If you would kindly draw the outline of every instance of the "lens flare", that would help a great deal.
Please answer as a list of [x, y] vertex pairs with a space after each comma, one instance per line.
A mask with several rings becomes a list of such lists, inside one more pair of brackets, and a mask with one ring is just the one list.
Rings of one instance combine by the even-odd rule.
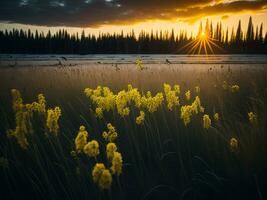
[[213, 38], [212, 37], [209, 31], [200, 31], [196, 37], [190, 42], [186, 45], [181, 48], [180, 50], [184, 51], [189, 54], [212, 54], [216, 53], [213, 51], [216, 49], [220, 49], [218, 50], [223, 51], [223, 49], [218, 45], [219, 43], [219, 41]]

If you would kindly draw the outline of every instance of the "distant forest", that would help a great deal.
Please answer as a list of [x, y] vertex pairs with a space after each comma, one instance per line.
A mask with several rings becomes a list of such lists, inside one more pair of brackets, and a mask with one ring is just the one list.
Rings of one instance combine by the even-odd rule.
[[[267, 54], [267, 32], [263, 34], [263, 23], [258, 27], [253, 26], [252, 18], [250, 17], [247, 30], [243, 31], [241, 24], [241, 21], [239, 21], [237, 28], [223, 30], [221, 21], [214, 26], [207, 20], [204, 27], [202, 27], [202, 22], [199, 27], [199, 31], [197, 36], [188, 35], [184, 30], [176, 34], [173, 29], [171, 32], [166, 31], [148, 32], [142, 31], [137, 37], [134, 31], [127, 33], [113, 34], [105, 33], [97, 35], [90, 34], [86, 36], [84, 30], [80, 36], [78, 33], [74, 34], [70, 34], [65, 30], [60, 30], [53, 35], [49, 30], [47, 34], [41, 33], [37, 31], [34, 33], [30, 30], [26, 31], [22, 30], [14, 29], [10, 31], [5, 30], [0, 32], [0, 53], [35, 54], [129, 54], [182, 54], [191, 53], [188, 49], [189, 46], [199, 39], [200, 35], [204, 32], [208, 39], [207, 40], [213, 42], [213, 51], [208, 50], [208, 53], [214, 53], [227, 54], [232, 53], [237, 54], [256, 53]], [[192, 53], [205, 53], [203, 49], [199, 52], [197, 51]]]

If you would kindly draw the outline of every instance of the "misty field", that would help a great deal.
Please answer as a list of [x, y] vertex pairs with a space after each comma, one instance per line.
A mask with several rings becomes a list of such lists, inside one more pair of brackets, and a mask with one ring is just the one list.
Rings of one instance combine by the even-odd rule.
[[149, 64], [137, 59], [137, 62], [122, 64], [109, 64], [93, 63], [77, 66], [20, 67], [6, 66], [0, 68], [0, 165], [1, 199], [89, 199], [254, 199], [267, 199], [267, 171], [267, 64]]

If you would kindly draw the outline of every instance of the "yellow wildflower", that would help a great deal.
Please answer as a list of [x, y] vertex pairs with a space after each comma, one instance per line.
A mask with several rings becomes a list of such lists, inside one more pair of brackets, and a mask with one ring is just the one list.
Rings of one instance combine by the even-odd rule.
[[145, 108], [151, 113], [155, 112], [162, 103], [164, 99], [163, 95], [162, 93], [158, 93], [153, 97], [150, 91], [148, 91], [145, 97], [144, 95], [141, 99], [142, 106]]
[[96, 157], [99, 153], [99, 145], [97, 141], [95, 140], [93, 140], [89, 142], [84, 146], [83, 150], [86, 155], [90, 157]]
[[103, 118], [103, 112], [102, 108], [98, 107], [97, 107], [95, 111], [96, 112], [96, 116], [100, 118]]
[[123, 162], [121, 154], [118, 152], [114, 152], [113, 158], [112, 161], [112, 165], [111, 169], [113, 175], [114, 174], [120, 175], [122, 172], [122, 164]]
[[47, 112], [46, 111], [46, 102], [45, 98], [43, 94], [39, 94], [38, 97], [38, 112], [43, 113]]
[[61, 115], [61, 109], [59, 107], [55, 107], [53, 111], [53, 109], [48, 109], [47, 112], [47, 119], [46, 123], [47, 127], [50, 132], [55, 134], [56, 135], [57, 135], [59, 127], [58, 122], [59, 118]]
[[174, 91], [178, 94], [180, 94], [180, 85], [174, 85]]
[[23, 103], [23, 100], [19, 91], [15, 89], [12, 89], [11, 91], [13, 99], [13, 110], [15, 113], [15, 117], [16, 125], [15, 130], [9, 130], [8, 132], [8, 136], [15, 137], [17, 141], [21, 148], [26, 149], [28, 149], [27, 148], [29, 144], [26, 135], [30, 133], [32, 130], [30, 119], [31, 116], [26, 107]]
[[252, 124], [257, 122], [257, 115], [252, 112], [250, 112], [249, 111], [248, 116], [250, 123], [252, 123]]
[[[173, 91], [170, 85], [165, 83], [164, 86], [164, 90], [166, 98], [167, 106], [169, 110], [172, 110], [173, 107], [179, 105], [179, 97], [175, 95], [180, 93], [180, 88], [176, 88], [176, 90], [174, 89]], [[178, 87], [177, 84], [176, 87]]]
[[140, 70], [143, 70], [144, 69], [143, 62], [139, 57], [136, 61], [137, 68]]
[[235, 138], [231, 138], [230, 141], [229, 145], [230, 143], [230, 149], [233, 153], [234, 152], [238, 150], [238, 140]]
[[230, 91], [234, 93], [234, 92], [238, 92], [239, 90], [239, 86], [237, 85], [233, 85], [230, 87]]
[[93, 90], [89, 88], [85, 88], [84, 92], [87, 97], [90, 97], [92, 95], [93, 91]]
[[225, 81], [224, 81], [222, 86], [224, 90], [227, 90], [228, 88], [228, 83]]
[[192, 113], [192, 107], [189, 105], [185, 105], [187, 106], [182, 106], [181, 109], [181, 116], [180, 116], [183, 121], [185, 125], [186, 126], [189, 122], [190, 124]]
[[200, 93], [200, 87], [198, 86], [195, 87], [195, 92], [198, 93]]
[[80, 126], [80, 127], [77, 137], [75, 139], [75, 148], [78, 154], [79, 153], [83, 150], [83, 149], [86, 144], [87, 144], [88, 132], [86, 131], [84, 126]]
[[111, 174], [109, 170], [104, 167], [106, 166], [102, 163], [96, 163], [96, 164], [93, 169], [92, 172], [93, 181], [98, 184], [101, 189], [109, 189], [111, 186], [112, 182], [112, 178]]
[[104, 131], [102, 135], [105, 140], [109, 142], [113, 142], [117, 137], [118, 135], [114, 126], [113, 127], [111, 123], [109, 123], [107, 124], [108, 132]]
[[191, 93], [189, 89], [188, 91], [186, 91], [185, 95], [187, 101], [188, 99], [188, 102], [191, 98]]
[[104, 164], [102, 163], [96, 163], [92, 171], [92, 177], [94, 182], [97, 183], [98, 183], [99, 180], [101, 176], [103, 171], [106, 169]]
[[139, 125], [144, 123], [145, 115], [146, 114], [142, 111], [140, 111], [140, 115], [136, 118], [136, 123]]
[[101, 189], [110, 189], [112, 182], [112, 176], [109, 170], [108, 169], [104, 169], [100, 177], [99, 182], [100, 183], [98, 183]]
[[209, 115], [205, 114], [203, 117], [203, 126], [205, 129], [209, 129], [211, 125], [211, 118], [210, 120]]
[[195, 114], [199, 114], [197, 113], [201, 112], [202, 107], [204, 109], [201, 105], [201, 102], [199, 96], [196, 96], [194, 101], [191, 105], [191, 109], [193, 113], [194, 112]]
[[107, 159], [111, 161], [112, 161], [113, 156], [116, 151], [117, 151], [117, 147], [115, 143], [109, 142], [111, 143], [108, 143], [106, 147], [106, 151]]
[[219, 121], [220, 117], [219, 118], [219, 113], [215, 113], [214, 115], [214, 119], [215, 121]]

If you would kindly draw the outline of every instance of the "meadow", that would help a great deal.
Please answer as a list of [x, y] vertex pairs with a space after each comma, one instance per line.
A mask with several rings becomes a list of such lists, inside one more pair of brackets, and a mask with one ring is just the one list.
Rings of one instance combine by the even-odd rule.
[[73, 66], [29, 67], [1, 67], [0, 72], [0, 153], [1, 199], [139, 199], [267, 199], [267, 167], [267, 72], [266, 64], [150, 64], [137, 60], [137, 62], [116, 65], [96, 63]]

